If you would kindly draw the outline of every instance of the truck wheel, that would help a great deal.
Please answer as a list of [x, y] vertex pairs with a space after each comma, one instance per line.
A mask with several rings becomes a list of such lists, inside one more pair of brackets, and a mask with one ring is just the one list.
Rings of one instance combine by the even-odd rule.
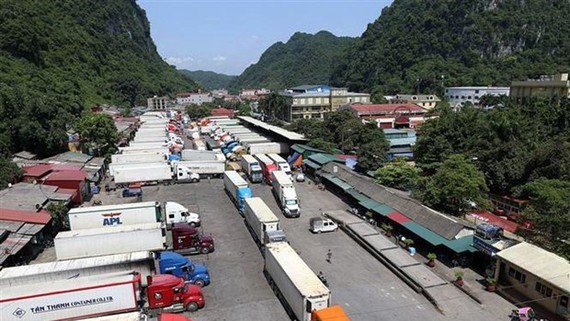
[[197, 226], [196, 222], [191, 222], [188, 224], [192, 227], [196, 227]]
[[210, 252], [208, 248], [207, 247], [203, 247], [200, 249], [200, 253], [203, 254], [208, 254]]
[[204, 280], [200, 279], [196, 280], [194, 284], [200, 287], [204, 287], [205, 283]]
[[186, 311], [190, 312], [194, 312], [198, 310], [198, 304], [195, 302], [191, 302], [186, 305]]
[[190, 181], [193, 183], [197, 183], [198, 181], [199, 180], [195, 178]]

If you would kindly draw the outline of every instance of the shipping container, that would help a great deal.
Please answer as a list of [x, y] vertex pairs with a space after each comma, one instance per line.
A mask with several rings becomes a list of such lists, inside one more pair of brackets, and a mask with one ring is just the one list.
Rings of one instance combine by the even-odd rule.
[[253, 233], [253, 235], [258, 245], [263, 246], [266, 240], [266, 233], [272, 231], [280, 230], [280, 221], [262, 199], [258, 197], [254, 197], [245, 199], [245, 207], [244, 216], [248, 226]]

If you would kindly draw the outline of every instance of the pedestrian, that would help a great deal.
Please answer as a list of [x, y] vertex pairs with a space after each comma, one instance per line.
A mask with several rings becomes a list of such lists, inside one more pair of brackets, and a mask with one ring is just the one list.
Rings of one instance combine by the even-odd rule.
[[330, 264], [331, 263], [332, 253], [331, 249], [328, 249], [328, 251], [326, 255], [327, 257], [326, 261]]

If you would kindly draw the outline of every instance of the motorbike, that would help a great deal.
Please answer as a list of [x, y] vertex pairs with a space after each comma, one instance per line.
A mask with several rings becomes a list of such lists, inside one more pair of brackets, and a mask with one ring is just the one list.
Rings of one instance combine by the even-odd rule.
[[319, 278], [322, 283], [327, 287], [329, 286], [328, 281], [324, 275], [323, 275], [321, 271], [318, 275]]
[[535, 313], [533, 309], [530, 307], [523, 307], [518, 309], [512, 310], [511, 316], [510, 314], [511, 321], [547, 321], [546, 319], [538, 318], [537, 318]]

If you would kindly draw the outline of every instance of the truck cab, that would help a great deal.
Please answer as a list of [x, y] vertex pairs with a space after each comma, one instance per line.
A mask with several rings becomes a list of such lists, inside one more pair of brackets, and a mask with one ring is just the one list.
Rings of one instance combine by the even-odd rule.
[[201, 289], [199, 286], [191, 285], [186, 284], [183, 279], [168, 274], [166, 275], [156, 275], [147, 277], [147, 295], [149, 307], [152, 309], [179, 311], [185, 310], [191, 312], [198, 310], [200, 308], [204, 307], [205, 303]]
[[210, 236], [204, 236], [199, 233], [198, 229], [192, 227], [187, 224], [174, 223], [172, 227], [172, 232], [173, 248], [175, 252], [182, 254], [206, 254], [214, 251], [215, 248], [214, 243], [214, 239]]
[[311, 321], [350, 321], [343, 308], [339, 305], [335, 305], [330, 307], [319, 310], [314, 310], [311, 315]]
[[158, 254], [159, 268], [161, 274], [170, 274], [182, 278], [187, 282], [202, 287], [208, 285], [210, 282], [210, 278], [209, 273], [205, 265], [199, 264], [195, 264], [189, 259], [177, 253], [165, 251]]
[[194, 183], [200, 181], [200, 177], [199, 174], [195, 173], [185, 166], [176, 164], [174, 161], [172, 165], [174, 169], [175, 179], [176, 182], [190, 182]]
[[193, 227], [200, 226], [201, 222], [199, 214], [191, 212], [185, 207], [180, 204], [173, 202], [166, 202], [165, 207], [165, 214], [167, 226], [171, 227], [174, 223], [186, 223]]
[[284, 188], [282, 194], [281, 204], [285, 215], [291, 217], [300, 217], [300, 209], [296, 192], [294, 188]]

